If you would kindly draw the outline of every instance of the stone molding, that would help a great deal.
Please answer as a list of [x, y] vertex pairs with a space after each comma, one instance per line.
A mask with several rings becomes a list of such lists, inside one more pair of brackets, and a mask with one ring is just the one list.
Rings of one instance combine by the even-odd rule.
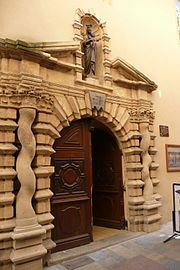
[[116, 79], [112, 80], [116, 83], [120, 85], [124, 85], [131, 88], [134, 87], [134, 89], [136, 89], [140, 88], [149, 91], [147, 92], [151, 92], [157, 89], [157, 85], [134, 67], [123, 60], [119, 58], [117, 58], [113, 60], [111, 66], [112, 68], [117, 70], [120, 74], [123, 74], [125, 78], [120, 77]]
[[[115, 60], [111, 61], [109, 57], [110, 52], [109, 43], [109, 39], [106, 28], [106, 23], [102, 22], [89, 11], [85, 11], [78, 9], [76, 12], [75, 21], [73, 26], [76, 33], [74, 37], [75, 42], [64, 43], [58, 42], [27, 43], [19, 40], [15, 41], [8, 39], [0, 39], [0, 54], [6, 63], [6, 58], [20, 61], [24, 60], [33, 61], [42, 67], [59, 71], [66, 72], [74, 71], [76, 75], [74, 80], [77, 82], [86, 82], [82, 78], [83, 71], [82, 60], [83, 54], [81, 50], [81, 43], [84, 34], [82, 33], [83, 25], [81, 22], [84, 18], [95, 24], [96, 31], [101, 38], [102, 46], [103, 68], [101, 72], [104, 76], [100, 79], [104, 81], [102, 82], [97, 81], [97, 85], [104, 86], [112, 90], [113, 82], [120, 87], [130, 88], [136, 90], [141, 89], [150, 93], [156, 89], [157, 85], [143, 74], [132, 66], [127, 63], [123, 60], [116, 58]], [[69, 60], [65, 61], [60, 60], [59, 55], [65, 57], [70, 53], [75, 57], [70, 63]], [[112, 70], [116, 70], [119, 75], [114, 76]], [[2, 64], [7, 65], [7, 63]]]
[[[25, 59], [31, 61], [33, 60], [34, 62], [39, 64], [44, 67], [49, 68], [60, 70], [68, 71], [75, 70], [76, 66], [76, 65], [59, 60], [55, 57], [53, 57], [50, 53], [46, 52], [47, 48], [47, 45], [40, 44], [34, 43], [27, 43], [23, 41], [19, 40], [16, 41], [8, 39], [0, 39], [0, 54], [1, 58], [9, 59], [9, 58], [17, 60], [21, 60]], [[63, 49], [61, 45], [61, 49], [66, 51], [68, 47], [69, 51], [74, 51], [73, 43], [71, 46], [65, 46], [67, 45], [65, 43], [63, 46]], [[75, 47], [78, 51], [79, 47], [76, 43]], [[60, 46], [54, 44], [54, 47]]]

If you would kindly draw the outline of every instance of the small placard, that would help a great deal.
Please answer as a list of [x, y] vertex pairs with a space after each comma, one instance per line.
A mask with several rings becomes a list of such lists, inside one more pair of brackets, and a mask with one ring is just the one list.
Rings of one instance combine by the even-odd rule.
[[105, 105], [106, 95], [104, 94], [91, 91], [89, 91], [90, 99], [91, 103], [91, 107], [92, 109], [95, 108], [99, 111], [100, 109], [104, 110]]
[[169, 137], [169, 127], [168, 126], [160, 125], [159, 128], [160, 132], [160, 136], [163, 137]]

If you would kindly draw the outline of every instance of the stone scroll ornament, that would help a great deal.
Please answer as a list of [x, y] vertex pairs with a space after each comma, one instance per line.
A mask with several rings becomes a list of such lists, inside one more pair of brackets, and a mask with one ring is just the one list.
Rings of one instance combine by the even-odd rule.
[[142, 180], [143, 180], [145, 184], [144, 186], [143, 195], [145, 199], [145, 201], [152, 201], [153, 199], [153, 185], [150, 177], [149, 168], [151, 164], [152, 160], [150, 155], [149, 155], [148, 151], [150, 144], [150, 138], [149, 127], [149, 123], [147, 122], [143, 122], [141, 123], [140, 124], [140, 130], [142, 137], [140, 145], [142, 152], [141, 154], [143, 167], [142, 172]]
[[31, 167], [31, 163], [35, 155], [36, 144], [34, 136], [31, 129], [32, 124], [35, 118], [36, 113], [36, 109], [24, 107], [20, 109], [20, 115], [18, 125], [19, 123], [18, 133], [18, 137], [22, 147], [17, 159], [16, 167], [17, 171], [18, 178], [21, 185], [20, 189], [17, 195], [16, 204], [16, 210], [17, 226], [25, 225], [23, 221], [27, 220], [27, 225], [32, 225], [36, 223], [36, 216], [34, 210], [32, 206], [32, 197], [35, 191], [36, 179], [33, 171]]

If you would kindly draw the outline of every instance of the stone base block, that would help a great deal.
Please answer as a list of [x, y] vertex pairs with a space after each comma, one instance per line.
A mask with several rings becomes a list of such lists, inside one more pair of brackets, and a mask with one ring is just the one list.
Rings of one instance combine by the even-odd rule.
[[39, 270], [43, 269], [42, 260], [43, 259], [40, 259], [36, 260], [29, 262], [24, 263], [16, 265], [13, 265], [13, 266], [12, 270]]
[[[12, 236], [13, 240], [13, 249], [11, 253], [10, 258], [13, 264], [13, 270], [25, 270], [29, 269], [36, 270], [41, 270], [42, 268], [42, 259], [43, 257], [47, 252], [46, 248], [42, 245], [42, 238], [46, 231], [37, 223], [33, 224], [35, 225], [20, 227], [16, 227]], [[29, 219], [25, 220], [24, 218], [24, 223], [33, 222], [33, 219]], [[19, 224], [23, 222], [23, 220], [18, 220]]]
[[45, 256], [43, 258], [43, 266], [48, 266], [48, 262], [49, 262], [51, 257], [51, 253], [49, 250], [46, 255], [45, 253]]
[[148, 224], [143, 224], [143, 231], [147, 232], [148, 233], [159, 230], [160, 228], [160, 223], [158, 220], [157, 222]]
[[141, 210], [129, 210], [129, 212], [130, 216], [134, 217], [135, 216], [143, 216], [143, 210], [139, 209]]
[[5, 249], [1, 249], [0, 252], [0, 265], [3, 264], [8, 264], [10, 261], [10, 257], [9, 259], [11, 252], [12, 249], [10, 248], [11, 249], [5, 248]]
[[35, 260], [38, 258], [42, 258], [44, 254], [45, 255], [47, 251], [42, 244], [38, 245], [37, 245], [20, 249], [14, 250], [12, 251], [11, 255], [11, 259], [13, 262], [13, 263], [17, 265], [18, 264], [26, 263], [30, 261]]
[[[50, 260], [51, 254], [51, 250], [56, 246], [55, 242], [51, 241], [53, 240], [49, 238], [50, 239], [46, 239], [43, 241], [43, 245], [47, 251], [48, 252], [44, 255], [43, 260], [43, 264], [44, 266], [47, 265], [49, 260]], [[51, 237], [51, 232], [49, 232], [51, 231], [47, 232], [47, 237], [48, 235], [49, 234], [50, 234], [49, 236]]]
[[9, 264], [5, 264], [1, 265], [0, 263], [0, 269], [3, 270], [12, 270], [12, 263], [7, 263]]
[[142, 189], [140, 188], [129, 188], [129, 196], [142, 196]]
[[130, 222], [129, 220], [128, 228], [130, 231], [137, 232], [143, 231], [143, 217], [142, 215], [138, 215], [138, 216], [131, 217]]
[[97, 77], [95, 76], [89, 76], [85, 78], [85, 81], [92, 84], [99, 84], [99, 81]]
[[108, 87], [112, 87], [112, 81], [106, 80], [105, 83], [106, 86]]
[[143, 224], [139, 223], [141, 224], [129, 224], [128, 230], [132, 231], [133, 232], [139, 232], [143, 231]]
[[154, 215], [158, 214], [158, 208], [154, 208], [147, 210], [146, 208], [143, 212], [144, 216], [147, 216]]
[[159, 221], [161, 218], [160, 213], [159, 215], [158, 210], [161, 205], [161, 204], [154, 200], [153, 200], [145, 203], [143, 209], [144, 207], [143, 215], [144, 213], [144, 220], [143, 231], [148, 232], [150, 232], [158, 230], [160, 227]]

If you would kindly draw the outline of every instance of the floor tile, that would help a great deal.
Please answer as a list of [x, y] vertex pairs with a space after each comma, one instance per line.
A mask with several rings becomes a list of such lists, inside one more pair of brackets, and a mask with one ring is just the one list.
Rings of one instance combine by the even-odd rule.
[[90, 264], [95, 261], [91, 258], [87, 256], [81, 256], [83, 257], [79, 257], [75, 259], [63, 262], [62, 265], [69, 270], [73, 270], [79, 267]]
[[106, 259], [109, 255], [110, 257], [110, 251], [108, 249], [104, 249], [93, 253], [91, 253], [87, 255], [95, 261], [100, 261]]
[[121, 270], [154, 270], [171, 270], [167, 267], [164, 267], [166, 266], [160, 264], [145, 257], [141, 256], [138, 256], [131, 259], [125, 261], [120, 264], [119, 263], [119, 268], [116, 267], [116, 269]]
[[100, 263], [95, 262], [78, 268], [75, 269], [78, 270], [108, 270], [106, 269], [99, 264]]
[[152, 261], [156, 261], [159, 262], [157, 261], [162, 260], [166, 258], [164, 255], [156, 253], [150, 253], [146, 252], [146, 254], [144, 256], [148, 258], [154, 260]]
[[139, 251], [133, 250], [131, 250], [121, 245], [117, 245], [115, 246], [114, 246], [110, 248], [109, 249], [114, 252], [118, 254], [119, 256], [123, 256], [122, 257], [127, 259], [128, 258], [132, 258], [136, 256], [137, 256], [138, 252]]
[[122, 243], [121, 246], [123, 246], [127, 248], [129, 250], [136, 251], [136, 254], [139, 255], [143, 255], [147, 253], [148, 252], [150, 252], [147, 246], [146, 248], [145, 248], [141, 246], [134, 241], [127, 241], [129, 242]]
[[43, 270], [66, 270], [68, 269], [63, 266], [59, 264], [56, 265], [48, 267], [44, 267]]
[[118, 254], [107, 248], [108, 249], [103, 249], [103, 250], [88, 254], [88, 256], [94, 260], [95, 261], [99, 261], [104, 260], [109, 257], [111, 257], [117, 260], [123, 260], [124, 258]]
[[112, 268], [112, 270], [114, 266], [115, 268], [115, 266], [120, 264], [120, 261], [118, 261], [115, 259], [111, 257], [108, 258], [102, 261], [99, 261], [99, 264], [106, 269], [108, 269], [108, 270]]
[[170, 270], [180, 270], [180, 262], [175, 260], [168, 260], [166, 264], [165, 265], [167, 268], [168, 266]]

